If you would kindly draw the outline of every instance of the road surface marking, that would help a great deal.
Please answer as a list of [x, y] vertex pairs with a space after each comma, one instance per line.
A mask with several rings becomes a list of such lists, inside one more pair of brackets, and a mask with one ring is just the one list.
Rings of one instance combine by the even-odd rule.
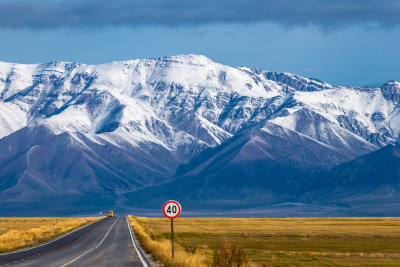
[[[84, 226], [83, 226], [75, 230], [57, 238], [53, 240], [46, 242], [48, 243], [43, 244], [33, 247], [28, 248], [23, 250], [20, 250], [8, 253], [0, 254], [0, 256], [22, 251], [24, 251], [36, 248], [53, 242], [60, 238], [61, 238], [70, 234], [80, 229], [82, 229], [96, 222], [102, 221], [100, 220], [99, 220]], [[96, 227], [92, 229], [84, 235], [80, 237], [76, 240], [73, 242], [53, 250], [45, 252], [41, 254], [41, 253], [34, 255], [30, 256], [32, 257], [27, 257], [27, 259], [36, 257], [37, 256], [45, 254], [56, 251], [62, 248], [69, 246], [71, 246], [79, 241], [90, 233], [95, 229], [101, 225], [97, 225]], [[9, 263], [5, 264], [7, 265], [11, 264]], [[0, 266], [1, 267], [1, 264]]]
[[135, 243], [133, 236], [133, 231], [128, 219], [128, 216], [126, 216], [128, 226], [131, 237], [132, 242], [135, 249], [138, 255], [138, 256], [144, 267], [148, 267], [147, 263], [144, 260], [142, 256]]
[[117, 219], [110, 228], [104, 237], [98, 245], [89, 250], [72, 260], [63, 265], [59, 266], [62, 267], [64, 267], [69, 265], [78, 260], [90, 252], [94, 250], [100, 246], [104, 241], [116, 223], [119, 219], [120, 217], [117, 218]]

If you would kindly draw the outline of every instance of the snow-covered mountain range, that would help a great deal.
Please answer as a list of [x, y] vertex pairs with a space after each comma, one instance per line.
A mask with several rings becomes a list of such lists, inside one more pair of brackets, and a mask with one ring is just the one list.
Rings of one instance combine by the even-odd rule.
[[[322, 188], [342, 183], [326, 173], [357, 158], [395, 144], [400, 138], [400, 82], [391, 81], [379, 88], [337, 86], [287, 73], [279, 73], [243, 67], [234, 68], [217, 63], [203, 56], [193, 55], [180, 55], [156, 59], [135, 60], [98, 65], [89, 65], [60, 62], [28, 65], [0, 62], [0, 199], [4, 204], [0, 209], [3, 214], [52, 213], [76, 214], [88, 213], [107, 208], [125, 211], [134, 206], [156, 207], [163, 201], [173, 197], [190, 207], [217, 207], [235, 209], [244, 209], [256, 205], [280, 205], [289, 201], [326, 205], [333, 205], [335, 197], [331, 196], [331, 201], [319, 201], [317, 194]], [[390, 183], [389, 187], [398, 192], [399, 188]], [[397, 172], [391, 179], [400, 180]]]

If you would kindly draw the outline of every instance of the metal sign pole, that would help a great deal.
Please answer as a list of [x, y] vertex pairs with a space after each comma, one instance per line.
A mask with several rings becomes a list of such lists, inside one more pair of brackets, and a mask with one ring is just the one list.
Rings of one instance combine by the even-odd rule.
[[172, 251], [172, 258], [174, 258], [174, 239], [173, 224], [173, 219], [171, 219], [171, 235]]

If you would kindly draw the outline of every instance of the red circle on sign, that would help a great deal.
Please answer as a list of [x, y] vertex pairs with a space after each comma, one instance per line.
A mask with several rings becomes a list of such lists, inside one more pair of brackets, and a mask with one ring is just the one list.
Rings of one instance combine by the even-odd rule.
[[[181, 211], [181, 206], [177, 201], [171, 200], [169, 201], [167, 201], [163, 206], [163, 212], [164, 216], [170, 219], [172, 219], [176, 218], [180, 215]], [[177, 206], [177, 210], [178, 209], [176, 213], [175, 212], [173, 216], [172, 216], [166, 213], [165, 209], [168, 204], [172, 204]]]

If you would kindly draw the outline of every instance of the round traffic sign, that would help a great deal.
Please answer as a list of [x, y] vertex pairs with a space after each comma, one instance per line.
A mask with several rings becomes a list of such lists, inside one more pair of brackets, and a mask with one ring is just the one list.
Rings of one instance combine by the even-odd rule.
[[176, 218], [180, 215], [181, 211], [181, 206], [178, 202], [173, 200], [168, 200], [163, 206], [163, 213], [167, 218], [172, 219]]

